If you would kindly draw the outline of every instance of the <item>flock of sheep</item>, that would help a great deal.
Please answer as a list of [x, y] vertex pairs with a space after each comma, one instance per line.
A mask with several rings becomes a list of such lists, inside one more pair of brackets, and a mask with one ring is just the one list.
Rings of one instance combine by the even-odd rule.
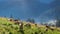
[[[9, 19], [9, 21], [14, 21], [16, 25], [17, 24], [18, 24], [20, 29], [19, 31], [23, 34], [24, 34], [23, 26], [26, 26], [31, 28], [31, 26], [32, 24], [35, 25], [37, 27], [39, 27], [38, 24], [35, 24], [31, 23], [33, 24], [29, 23], [28, 23], [24, 25], [25, 24], [21, 21], [17, 20]], [[49, 26], [45, 25], [46, 29], [45, 27], [45, 32], [49, 30], [50, 29], [52, 31], [56, 30], [54, 29], [56, 28], [52, 28]], [[36, 31], [35, 34], [37, 34]], [[42, 32], [41, 34], [43, 34]]]

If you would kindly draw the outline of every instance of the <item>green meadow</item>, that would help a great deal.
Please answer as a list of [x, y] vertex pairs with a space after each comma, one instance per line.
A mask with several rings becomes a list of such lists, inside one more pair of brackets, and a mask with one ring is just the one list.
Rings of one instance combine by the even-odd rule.
[[[8, 21], [8, 18], [0, 18], [0, 34], [60, 34], [60, 30], [57, 29], [56, 27], [53, 31], [52, 30], [48, 29], [48, 31], [45, 31], [46, 27], [41, 26], [41, 27], [36, 26], [37, 25], [31, 24], [31, 27], [30, 26], [24, 26], [27, 22], [23, 21], [23, 30], [22, 30], [23, 32], [20, 31], [22, 29], [20, 29], [20, 25], [14, 23], [13, 21], [11, 22], [11, 21]], [[39, 25], [40, 26], [40, 25]], [[24, 33], [23, 33], [24, 32]]]

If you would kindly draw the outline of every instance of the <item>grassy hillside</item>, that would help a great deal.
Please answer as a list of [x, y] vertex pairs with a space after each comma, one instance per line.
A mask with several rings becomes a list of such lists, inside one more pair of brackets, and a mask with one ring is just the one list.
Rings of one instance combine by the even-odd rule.
[[[34, 24], [31, 24], [31, 28], [30, 26], [25, 26], [26, 24], [25, 20], [24, 22], [23, 20], [23, 29], [21, 33], [21, 31], [20, 27], [21, 29], [20, 25], [16, 24], [15, 23], [14, 21], [10, 22], [12, 21], [8, 21], [8, 18], [1, 18], [0, 16], [0, 34], [56, 34], [60, 34], [60, 30], [56, 29], [53, 30], [53, 31], [49, 29], [47, 30], [49, 31], [44, 30], [47, 28], [44, 26], [39, 27]], [[40, 25], [39, 24], [39, 26], [40, 26]], [[25, 33], [23, 33], [23, 32], [24, 32]]]

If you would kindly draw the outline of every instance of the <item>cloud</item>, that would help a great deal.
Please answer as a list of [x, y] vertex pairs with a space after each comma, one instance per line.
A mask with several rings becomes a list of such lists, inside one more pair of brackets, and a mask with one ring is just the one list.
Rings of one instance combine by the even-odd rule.
[[[53, 9], [49, 9], [52, 8], [49, 4], [41, 3], [40, 0], [0, 0], [0, 16], [4, 16], [4, 15], [9, 16], [12, 13], [14, 17], [20, 17], [24, 19], [25, 18], [25, 19], [29, 17], [30, 18], [31, 16], [32, 18], [36, 18], [37, 21], [41, 19], [43, 20], [44, 19], [48, 20], [51, 17], [52, 14], [51, 13], [53, 12], [51, 10]], [[42, 0], [44, 2], [45, 1], [45, 2], [49, 0], [46, 0], [46, 1], [45, 0], [44, 1]], [[1, 2], [1, 1], [3, 1]], [[50, 1], [50, 0], [49, 1]], [[51, 12], [50, 12], [51, 11]], [[49, 14], [49, 15], [48, 14]], [[41, 18], [42, 17], [42, 18]], [[48, 17], [49, 17], [49, 18]], [[47, 18], [47, 19], [46, 19]]]
[[[47, 10], [49, 8], [49, 6], [45, 4], [42, 4], [38, 1], [37, 0], [29, 0], [29, 1], [28, 0], [6, 0], [4, 1], [4, 0], [2, 0], [2, 2], [0, 2], [0, 12], [1, 12], [1, 14], [4, 12], [4, 15], [6, 12], [12, 13], [16, 15], [17, 14], [18, 16], [21, 16], [22, 15], [22, 16], [29, 16], [30, 17], [30, 16], [33, 16], [33, 17], [38, 17], [43, 10]], [[18, 15], [19, 13], [20, 15]], [[5, 12], [4, 12], [5, 11]]]
[[57, 20], [49, 20], [47, 23], [47, 24], [56, 25]]

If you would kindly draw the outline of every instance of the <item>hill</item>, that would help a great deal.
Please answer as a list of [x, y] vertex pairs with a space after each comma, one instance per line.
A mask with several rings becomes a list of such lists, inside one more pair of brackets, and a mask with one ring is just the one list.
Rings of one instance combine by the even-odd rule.
[[[7, 20], [11, 18], [6, 18], [0, 17], [0, 34], [60, 34], [60, 30], [59, 30], [55, 28], [52, 30], [48, 28], [47, 28], [43, 25], [34, 24], [25, 22], [26, 21], [22, 21], [23, 24], [21, 25], [22, 24], [18, 24], [16, 23], [15, 25], [15, 21], [8, 21], [10, 20]], [[14, 19], [13, 18], [13, 20], [14, 20]], [[21, 21], [20, 20], [20, 22], [21, 22]]]

